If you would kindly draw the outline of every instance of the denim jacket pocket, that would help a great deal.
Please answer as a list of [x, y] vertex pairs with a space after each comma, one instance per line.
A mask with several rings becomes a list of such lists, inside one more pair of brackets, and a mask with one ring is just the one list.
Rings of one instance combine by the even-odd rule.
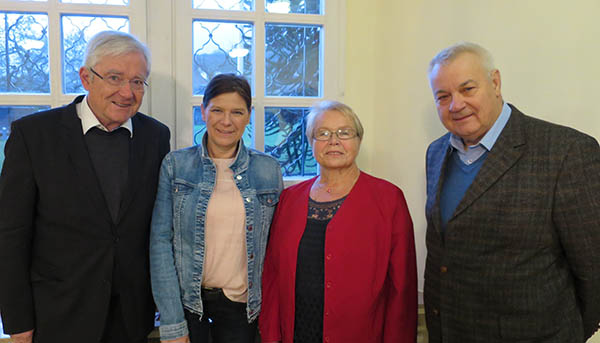
[[274, 206], [278, 203], [279, 199], [279, 192], [276, 190], [257, 190], [257, 197], [262, 205], [269, 207], [273, 207]]

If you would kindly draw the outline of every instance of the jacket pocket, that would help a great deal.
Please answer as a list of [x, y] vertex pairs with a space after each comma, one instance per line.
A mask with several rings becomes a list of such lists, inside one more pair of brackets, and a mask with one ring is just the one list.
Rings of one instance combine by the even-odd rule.
[[261, 204], [268, 207], [272, 207], [276, 205], [278, 203], [279, 199], [279, 194], [276, 190], [272, 190], [262, 191], [257, 190], [257, 197]]
[[546, 312], [523, 314], [517, 314], [501, 316], [499, 320], [500, 332], [501, 337], [506, 339], [515, 340], [539, 339], [549, 337], [555, 335], [561, 328], [559, 321], [560, 314], [553, 311], [546, 311]]

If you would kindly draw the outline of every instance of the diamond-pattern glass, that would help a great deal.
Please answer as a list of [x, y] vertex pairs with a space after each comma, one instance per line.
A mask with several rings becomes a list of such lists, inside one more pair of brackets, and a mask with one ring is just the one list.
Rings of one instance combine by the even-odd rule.
[[321, 55], [321, 27], [312, 25], [266, 24], [265, 68], [265, 93], [269, 96], [283, 96], [316, 97], [321, 95], [320, 81], [321, 77], [320, 63]]
[[129, 0], [61, 0], [62, 3], [84, 4], [90, 4], [109, 5], [113, 5], [128, 6], [129, 4]]
[[125, 32], [129, 32], [129, 19], [126, 17], [104, 16], [89, 16], [70, 15], [62, 17], [62, 37], [63, 59], [63, 90], [65, 94], [83, 93], [84, 89], [79, 78], [79, 69], [84, 63], [83, 59], [87, 43], [92, 36], [99, 32], [107, 30], [113, 30]]
[[249, 11], [253, 10], [253, 0], [193, 0], [193, 9], [207, 9], [226, 10]]
[[276, 13], [285, 13], [308, 14], [321, 14], [321, 0], [266, 0], [265, 4], [265, 8], [267, 12]]
[[4, 147], [7, 140], [10, 134], [10, 128], [12, 121], [20, 118], [26, 115], [34, 113], [42, 110], [49, 109], [49, 106], [0, 106], [0, 169], [2, 165], [5, 157], [4, 154]]
[[0, 93], [50, 93], [50, 88], [48, 54], [48, 16], [44, 14], [0, 12]]
[[[202, 118], [201, 107], [197, 106], [193, 108], [194, 124], [193, 134], [193, 138], [194, 145], [201, 144], [203, 136], [206, 131], [206, 124]], [[252, 111], [249, 124], [246, 127], [244, 133], [242, 137], [244, 144], [248, 147], [254, 147], [253, 132], [253, 125], [254, 111]]]
[[306, 117], [310, 110], [306, 108], [280, 107], [265, 107], [265, 136], [264, 140], [265, 152], [276, 158], [280, 163], [282, 167], [282, 174], [285, 176], [313, 176], [317, 174], [317, 164], [312, 154], [312, 150], [305, 134], [306, 126]]
[[253, 83], [253, 25], [245, 23], [201, 21], [197, 20], [193, 22], [193, 66], [192, 71], [193, 95], [202, 95], [209, 81], [216, 75], [224, 73], [234, 73], [245, 77], [252, 87]]

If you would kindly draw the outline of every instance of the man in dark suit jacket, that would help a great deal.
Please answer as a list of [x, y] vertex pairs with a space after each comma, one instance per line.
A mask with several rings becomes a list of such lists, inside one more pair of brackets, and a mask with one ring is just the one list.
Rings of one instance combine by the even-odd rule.
[[440, 119], [449, 132], [431, 144], [427, 152], [427, 250], [424, 295], [429, 341], [434, 343], [507, 342], [582, 343], [597, 330], [600, 316], [600, 149], [595, 139], [578, 131], [526, 116], [513, 106], [505, 103], [501, 95], [500, 74], [486, 50], [472, 43], [461, 43], [441, 51], [430, 63], [429, 78]]
[[80, 70], [81, 82], [89, 94], [77, 97], [70, 105], [29, 116], [13, 122], [5, 152], [6, 157], [0, 179], [0, 276], [0, 309], [5, 330], [15, 342], [68, 343], [108, 342], [113, 343], [145, 342], [153, 326], [154, 306], [150, 290], [148, 252], [149, 228], [161, 160], [169, 150], [170, 133], [166, 126], [138, 112], [145, 89], [145, 81], [149, 73], [149, 53], [146, 47], [130, 34], [106, 31], [98, 34], [89, 41], [84, 66]]

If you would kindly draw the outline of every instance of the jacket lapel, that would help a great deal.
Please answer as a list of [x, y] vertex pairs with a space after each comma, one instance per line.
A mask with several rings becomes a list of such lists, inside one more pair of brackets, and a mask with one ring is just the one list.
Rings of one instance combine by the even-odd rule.
[[147, 134], [139, 117], [137, 114], [132, 117], [133, 137], [130, 143], [128, 173], [128, 180], [122, 198], [117, 221], [117, 224], [122, 220], [123, 216], [127, 211], [133, 200], [138, 189], [146, 181], [142, 176], [148, 174], [143, 172], [143, 163], [145, 160], [144, 156], [146, 148], [144, 142], [148, 142], [152, 141], [152, 137], [143, 137]]
[[83, 100], [84, 96], [79, 96], [70, 104], [65, 107], [62, 113], [59, 131], [62, 130], [62, 137], [65, 149], [73, 166], [74, 172], [79, 176], [72, 181], [75, 183], [79, 183], [83, 194], [90, 198], [96, 209], [101, 212], [107, 221], [112, 222], [111, 217], [91, 161], [84, 138], [82, 129], [81, 120], [78, 118], [75, 105]]
[[514, 166], [524, 153], [524, 147], [526, 143], [526, 139], [523, 134], [522, 125], [523, 114], [515, 108], [511, 106], [512, 111], [510, 119], [497, 140], [476, 177], [471, 185], [467, 190], [463, 198], [459, 204], [450, 220], [459, 215], [464, 211], [479, 198], [513, 166]]

